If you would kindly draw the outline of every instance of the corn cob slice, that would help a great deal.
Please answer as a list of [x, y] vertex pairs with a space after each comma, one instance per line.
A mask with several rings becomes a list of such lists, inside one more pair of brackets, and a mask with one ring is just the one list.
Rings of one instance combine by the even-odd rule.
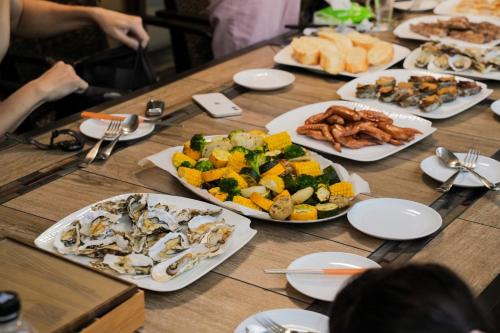
[[255, 192], [251, 194], [250, 199], [251, 201], [261, 208], [266, 211], [270, 211], [269, 210], [273, 203], [273, 201], [266, 198], [260, 194], [256, 192]]
[[227, 171], [227, 168], [218, 168], [220, 169], [215, 169], [203, 172], [202, 173], [202, 178], [203, 182], [209, 182], [214, 181], [220, 179], [224, 176]]
[[313, 160], [310, 161], [296, 162], [291, 163], [297, 175], [302, 175], [302, 174], [314, 176], [317, 176], [322, 174], [321, 168], [318, 162]]
[[201, 187], [202, 181], [202, 175], [201, 171], [195, 169], [184, 167], [180, 167], [178, 170], [178, 175], [184, 179], [190, 184], [197, 187]]
[[237, 151], [230, 155], [228, 159], [227, 166], [236, 172], [239, 173], [242, 168], [246, 166], [245, 154], [241, 152]]
[[315, 207], [310, 205], [304, 204], [300, 204], [302, 205], [297, 205], [293, 207], [293, 211], [290, 217], [291, 220], [316, 220], [317, 218], [317, 211]]
[[215, 187], [208, 190], [208, 192], [214, 196], [216, 198], [221, 201], [225, 202], [228, 196], [228, 193], [225, 193], [220, 191], [220, 187]]
[[280, 193], [284, 190], [285, 186], [283, 179], [277, 176], [264, 176], [266, 177], [262, 177], [259, 183], [259, 184], [263, 185], [267, 188], [276, 193]]
[[285, 131], [269, 136], [264, 139], [266, 143], [269, 151], [277, 150], [281, 150], [292, 143], [290, 135]]
[[274, 200], [274, 201], [280, 197], [284, 196], [288, 196], [291, 197], [291, 196], [288, 190], [284, 190], [281, 192], [276, 196], [275, 196], [273, 200]]
[[197, 160], [201, 158], [201, 152], [194, 150], [191, 148], [190, 147], [190, 141], [186, 141], [184, 144], [183, 151], [184, 154], [195, 160]]
[[261, 175], [264, 176], [278, 176], [285, 172], [285, 168], [281, 163], [277, 163], [276, 165]]
[[209, 160], [214, 164], [215, 168], [221, 168], [226, 166], [231, 155], [228, 151], [221, 149], [214, 149], [210, 155]]
[[180, 152], [175, 152], [173, 156], [172, 157], [172, 162], [174, 166], [174, 167], [178, 168], [182, 163], [186, 161], [193, 165], [193, 167], [196, 162], [196, 161], [190, 157]]
[[248, 186], [248, 184], [242, 176], [241, 176], [233, 170], [228, 168], [226, 168], [226, 172], [224, 174], [224, 178], [232, 178], [236, 180], [240, 189], [249, 187]]
[[233, 202], [244, 206], [253, 209], [261, 211], [259, 210], [262, 210], [249, 199], [245, 198], [241, 196], [234, 196], [233, 198]]
[[341, 182], [334, 184], [330, 185], [329, 189], [332, 196], [335, 196], [340, 195], [349, 198], [354, 197], [355, 193], [354, 192], [354, 188], [352, 183], [347, 181], [341, 181]]

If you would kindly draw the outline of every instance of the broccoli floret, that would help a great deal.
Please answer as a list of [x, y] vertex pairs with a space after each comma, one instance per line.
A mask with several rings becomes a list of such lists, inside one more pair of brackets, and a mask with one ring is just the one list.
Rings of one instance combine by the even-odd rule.
[[323, 174], [318, 176], [317, 177], [317, 183], [320, 184], [320, 183], [329, 185], [334, 184], [340, 182], [340, 180], [334, 168], [331, 165], [329, 166], [323, 170]]
[[240, 190], [238, 186], [238, 182], [233, 178], [224, 178], [219, 181], [220, 192], [221, 191], [222, 192], [228, 193], [228, 197], [227, 200], [231, 201], [234, 196], [240, 194]]
[[229, 139], [233, 139], [231, 138], [236, 134], [244, 132], [244, 130], [238, 129], [239, 130], [234, 130], [230, 132], [229, 133], [228, 135]]
[[196, 134], [191, 138], [190, 143], [190, 148], [194, 149], [193, 150], [199, 151], [201, 152], [203, 150], [207, 143], [203, 135], [201, 134]]
[[195, 164], [194, 168], [203, 172], [206, 171], [208, 171], [214, 169], [214, 164], [209, 160], [200, 160]]
[[288, 192], [292, 194], [296, 192], [298, 190], [297, 188], [296, 179], [293, 175], [289, 174], [287, 174], [281, 178], [284, 180], [285, 188]]
[[245, 156], [246, 161], [249, 166], [253, 169], [260, 175], [259, 169], [261, 165], [266, 164], [264, 163], [268, 162], [268, 158], [263, 151], [249, 151]]
[[240, 146], [237, 146], [233, 147], [230, 151], [230, 153], [239, 152], [241, 152], [246, 155], [247, 154], [251, 151], [250, 150], [244, 147]]
[[193, 168], [193, 164], [188, 161], [184, 161], [178, 166], [181, 167]]
[[291, 159], [306, 155], [305, 154], [305, 150], [301, 147], [297, 145], [293, 144], [291, 144], [283, 149], [283, 157], [286, 159]]
[[296, 184], [297, 190], [299, 190], [308, 187], [313, 187], [315, 190], [318, 183], [317, 182], [316, 177], [310, 175], [302, 174], [304, 175], [299, 175], [296, 179]]

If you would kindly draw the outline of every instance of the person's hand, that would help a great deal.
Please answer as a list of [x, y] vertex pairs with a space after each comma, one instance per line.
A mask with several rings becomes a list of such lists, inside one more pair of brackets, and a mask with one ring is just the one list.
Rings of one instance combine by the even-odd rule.
[[33, 81], [38, 91], [41, 95], [41, 98], [45, 101], [53, 101], [64, 97], [74, 92], [84, 92], [88, 87], [88, 83], [81, 79], [76, 73], [73, 67], [61, 61], [59, 61], [52, 67], [38, 78]]
[[133, 16], [101, 8], [95, 8], [95, 13], [94, 17], [97, 23], [106, 34], [135, 50], [136, 50], [140, 44], [143, 48], [147, 46], [150, 38], [146, 31], [144, 29], [141, 18], [137, 16]]

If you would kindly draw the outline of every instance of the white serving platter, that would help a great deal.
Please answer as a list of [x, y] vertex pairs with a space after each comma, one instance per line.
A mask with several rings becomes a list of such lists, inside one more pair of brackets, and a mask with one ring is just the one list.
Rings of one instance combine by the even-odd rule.
[[[417, 24], [422, 22], [429, 23], [437, 22], [437, 20], [449, 20], [453, 16], [428, 15], [430, 16], [420, 16], [406, 20], [396, 27], [393, 32], [398, 37], [408, 39], [420, 40], [424, 41], [433, 40], [448, 44], [455, 44], [459, 46], [470, 47], [491, 48], [500, 43], [500, 39], [495, 40], [484, 44], [479, 44], [471, 43], [453, 38], [433, 36], [429, 37], [416, 33], [411, 30], [410, 25]], [[478, 16], [466, 15], [470, 22], [479, 22], [486, 21], [498, 25], [498, 18], [494, 18], [487, 16]]]
[[[420, 70], [413, 70], [391, 69], [365, 75], [365, 76], [351, 80], [336, 91], [342, 99], [362, 103], [380, 110], [386, 110], [390, 112], [409, 113], [422, 117], [432, 119], [446, 119], [465, 111], [488, 97], [494, 90], [487, 89], [487, 85], [481, 82], [477, 82], [482, 89], [480, 93], [472, 96], [463, 97], [459, 97], [454, 101], [447, 103], [443, 103], [437, 110], [430, 112], [423, 112], [417, 107], [412, 107], [404, 108], [392, 103], [388, 103], [382, 102], [377, 99], [360, 99], [355, 96], [357, 84], [374, 84], [377, 79], [381, 76], [390, 76], [395, 78], [399, 82], [404, 82], [408, 80], [410, 76], [418, 76], [429, 75], [437, 78], [445, 76], [449, 76], [449, 74], [440, 74], [428, 71]], [[460, 76], [454, 75], [457, 80], [462, 81], [474, 81]]]
[[[468, 13], [460, 12], [456, 11], [455, 7], [458, 5], [461, 0], [444, 0], [446, 1], [442, 1], [439, 5], [435, 7], [434, 12], [435, 14], [442, 15], [459, 15], [466, 16], [470, 15]], [[500, 19], [500, 17], [494, 15], [482, 14], [478, 14], [479, 15], [491, 17], [498, 19], [496, 20]], [[473, 13], [472, 13], [472, 14], [477, 15]]]
[[[139, 287], [145, 289], [162, 292], [166, 292], [178, 290], [183, 288], [194, 282], [209, 272], [223, 262], [240, 249], [254, 237], [257, 231], [250, 228], [250, 220], [231, 211], [223, 209], [221, 216], [230, 224], [235, 226], [234, 232], [229, 239], [227, 248], [223, 253], [212, 258], [208, 258], [201, 261], [191, 269], [166, 282], [159, 282], [154, 280], [149, 276], [140, 277], [128, 275], [124, 275], [116, 274], [117, 277], [135, 284]], [[36, 238], [35, 244], [40, 248], [50, 252], [57, 253], [53, 246], [53, 242], [55, 237], [60, 231], [80, 217], [94, 205], [104, 201], [125, 199], [134, 193], [129, 193], [115, 196], [87, 206], [65, 217], [53, 225]], [[150, 199], [157, 200], [174, 205], [179, 208], [205, 209], [220, 209], [217, 206], [201, 201], [175, 196], [161, 194], [149, 193]], [[96, 259], [83, 256], [67, 255], [63, 256], [68, 259], [89, 266], [89, 262]]]
[[[458, 72], [450, 70], [443, 70], [435, 73], [441, 73], [453, 75], [459, 75], [482, 80], [486, 79], [491, 80], [500, 80], [500, 72], [496, 71], [487, 73], [482, 73], [478, 71], [469, 69], [462, 71]], [[418, 57], [421, 52], [421, 48], [417, 48], [408, 55], [404, 61], [403, 66], [405, 69], [416, 70], [423, 70], [425, 69], [418, 68], [415, 64]]]
[[[294, 59], [292, 55], [292, 48], [290, 44], [279, 51], [274, 57], [274, 61], [279, 64], [302, 68], [319, 72], [327, 74], [319, 65], [306, 65], [302, 64]], [[351, 77], [359, 77], [365, 75], [369, 73], [388, 68], [402, 60], [411, 52], [408, 48], [396, 44], [392, 44], [394, 48], [394, 55], [392, 60], [388, 63], [383, 65], [377, 66], [371, 66], [367, 71], [360, 73], [355, 74], [343, 71], [338, 74], [343, 75]]]
[[[290, 133], [293, 142], [314, 150], [357, 161], [368, 162], [379, 160], [400, 151], [432, 134], [436, 129], [432, 127], [432, 122], [413, 115], [401, 113], [382, 111], [384, 108], [378, 108], [370, 107], [362, 103], [335, 100], [307, 105], [290, 111], [279, 116], [267, 124], [266, 127], [270, 132], [274, 133], [286, 130]], [[394, 119], [394, 124], [401, 127], [412, 127], [419, 130], [423, 133], [417, 135], [414, 140], [399, 146], [385, 144], [361, 148], [362, 149], [351, 149], [343, 147], [341, 152], [337, 152], [329, 142], [321, 141], [302, 135], [296, 133], [296, 128], [304, 124], [305, 120], [311, 116], [326, 111], [331, 105], [336, 105], [343, 106], [358, 110], [364, 110], [368, 109], [381, 112], [389, 116]]]
[[[299, 224], [302, 223], [314, 223], [328, 221], [347, 214], [348, 209], [342, 211], [338, 214], [332, 217], [314, 220], [295, 221], [289, 220], [276, 220], [271, 218], [267, 212], [259, 211], [228, 201], [223, 202], [217, 199], [204, 189], [196, 187], [188, 183], [182, 178], [178, 176], [176, 168], [172, 165], [172, 157], [175, 152], [182, 152], [183, 147], [177, 146], [165, 150], [145, 158], [139, 163], [141, 164], [148, 160], [158, 167], [166, 171], [181, 182], [182, 185], [197, 195], [204, 199], [222, 207], [235, 211], [249, 217], [275, 222]], [[341, 180], [346, 180], [352, 182], [354, 186], [355, 194], [366, 193], [370, 193], [370, 189], [368, 183], [357, 174], [349, 174], [345, 168], [339, 164], [334, 163], [318, 154], [311, 151], [313, 158], [317, 160], [322, 169], [328, 166], [333, 166]]]

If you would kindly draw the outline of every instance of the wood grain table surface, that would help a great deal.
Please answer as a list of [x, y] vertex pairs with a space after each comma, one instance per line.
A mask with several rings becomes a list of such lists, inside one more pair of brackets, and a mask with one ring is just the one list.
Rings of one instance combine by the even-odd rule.
[[[143, 332], [230, 332], [245, 318], [259, 311], [280, 308], [308, 308], [314, 301], [294, 290], [282, 275], [264, 275], [263, 268], [285, 268], [292, 260], [309, 253], [324, 251], [342, 251], [368, 256], [382, 245], [383, 241], [357, 232], [344, 217], [330, 222], [306, 225], [285, 225], [255, 220], [251, 226], [258, 230], [256, 237], [238, 252], [207, 275], [180, 291], [169, 293], [146, 292], [146, 321]], [[53, 223], [84, 206], [111, 196], [128, 192], [157, 192], [196, 198], [167, 173], [150, 165], [139, 166], [138, 162], [145, 157], [170, 147], [180, 145], [195, 133], [222, 134], [234, 129], [261, 129], [275, 117], [294, 108], [309, 104], [338, 98], [336, 91], [350, 78], [320, 76], [310, 73], [289, 69], [297, 78], [291, 87], [271, 92], [244, 92], [233, 99], [245, 112], [240, 116], [216, 120], [202, 112], [183, 122], [184, 126], [167, 128], [138, 143], [117, 151], [106, 163], [96, 163], [85, 169], [71, 172], [4, 203], [0, 207], [0, 234], [9, 235], [30, 242]], [[334, 162], [340, 163], [369, 182], [372, 193], [361, 198], [384, 197], [402, 198], [430, 205], [442, 195], [435, 190], [438, 183], [423, 174], [419, 167], [421, 161], [434, 153], [436, 147], [445, 146], [453, 151], [467, 151], [471, 146], [479, 149], [483, 155], [492, 156], [500, 147], [500, 123], [488, 107], [500, 94], [500, 85], [488, 80], [487, 85], [495, 91], [489, 99], [452, 118], [432, 122], [438, 131], [422, 141], [396, 154], [376, 162], [364, 163], [331, 157]], [[498, 193], [488, 192], [474, 203], [411, 258], [411, 262], [436, 262], [450, 267], [469, 283], [477, 295], [500, 273], [500, 213]], [[273, 57], [281, 47], [269, 44], [249, 51], [101, 111], [107, 113], [142, 113], [148, 100], [152, 98], [166, 100], [169, 113], [192, 104], [191, 96], [197, 93], [220, 91], [233, 85], [232, 76], [243, 69], [274, 67]], [[29, 174], [48, 169], [68, 159], [69, 154], [40, 151], [24, 145], [15, 145], [0, 152], [0, 186], [5, 186]], [[418, 42], [400, 40], [390, 33], [383, 33], [381, 38], [414, 48], [418, 46]], [[64, 127], [78, 128], [80, 121], [76, 121]], [[393, 68], [402, 68], [401, 62]]]

